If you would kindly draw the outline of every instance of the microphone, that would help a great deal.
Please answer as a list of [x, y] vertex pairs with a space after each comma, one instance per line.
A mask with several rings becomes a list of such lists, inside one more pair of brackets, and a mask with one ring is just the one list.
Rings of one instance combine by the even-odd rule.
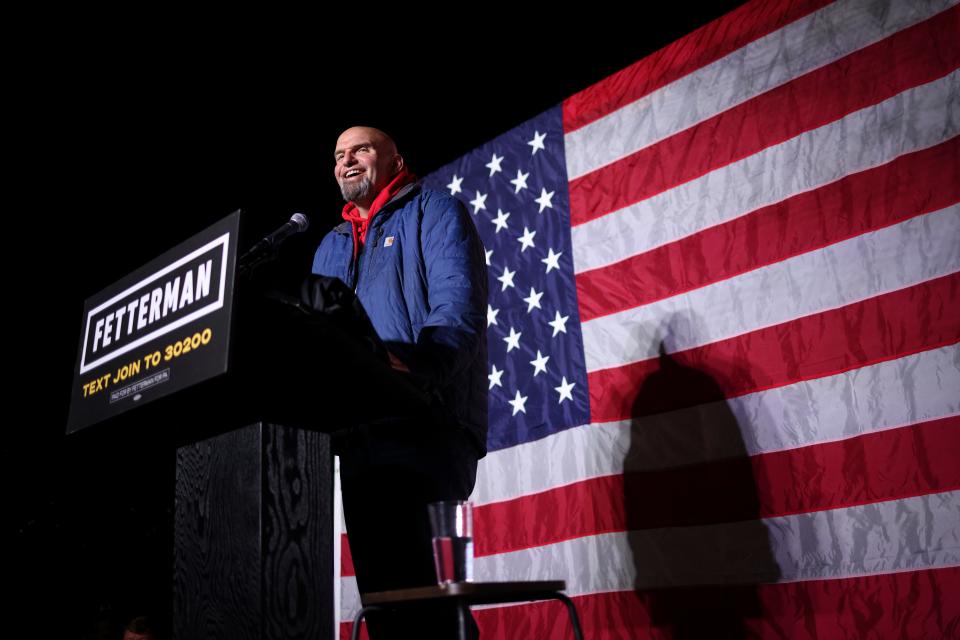
[[262, 239], [247, 252], [247, 255], [258, 253], [265, 250], [275, 249], [290, 236], [307, 230], [309, 226], [309, 219], [303, 214], [298, 212], [293, 214], [289, 221]]
[[280, 245], [290, 236], [307, 230], [309, 226], [309, 218], [302, 213], [297, 212], [292, 215], [290, 220], [266, 236], [258, 242], [239, 259], [239, 269], [241, 273], [245, 273], [264, 260], [271, 259], [270, 254], [274, 254]]

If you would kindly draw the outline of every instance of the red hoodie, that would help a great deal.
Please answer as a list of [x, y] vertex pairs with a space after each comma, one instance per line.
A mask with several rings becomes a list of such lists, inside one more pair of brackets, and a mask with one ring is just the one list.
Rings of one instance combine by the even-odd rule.
[[352, 223], [354, 249], [353, 254], [355, 258], [358, 254], [359, 248], [364, 244], [367, 231], [376, 213], [399, 192], [402, 188], [411, 183], [416, 182], [417, 178], [404, 167], [376, 197], [369, 210], [367, 218], [362, 218], [356, 204], [348, 201], [343, 210], [342, 217]]

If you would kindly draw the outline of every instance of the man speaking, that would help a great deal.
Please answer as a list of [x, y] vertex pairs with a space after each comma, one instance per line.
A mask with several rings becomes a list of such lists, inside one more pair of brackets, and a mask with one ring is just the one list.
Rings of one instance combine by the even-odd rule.
[[[389, 353], [391, 365], [428, 386], [435, 405], [430, 415], [386, 417], [351, 431], [339, 446], [344, 512], [360, 593], [436, 584], [426, 504], [438, 500], [467, 499], [474, 486], [478, 459], [486, 454], [487, 400], [485, 315], [487, 302], [487, 281], [483, 248], [471, 218], [460, 201], [446, 194], [422, 188], [408, 170], [391, 137], [371, 127], [353, 127], [344, 131], [336, 142], [334, 174], [346, 203], [343, 222], [326, 235], [316, 252], [312, 272], [340, 279], [354, 290]], [[389, 637], [447, 638], [456, 636], [456, 609], [437, 607], [404, 614], [370, 613], [367, 626], [373, 640]], [[359, 379], [351, 381], [376, 404], [378, 391]]]

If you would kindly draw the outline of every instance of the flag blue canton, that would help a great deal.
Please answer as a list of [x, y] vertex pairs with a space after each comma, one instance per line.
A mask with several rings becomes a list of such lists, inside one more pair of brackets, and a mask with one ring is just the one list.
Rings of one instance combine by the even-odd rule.
[[485, 248], [490, 292], [487, 319], [488, 342], [489, 418], [488, 447], [491, 452], [589, 422], [589, 399], [572, 259], [569, 203], [560, 105], [521, 125], [424, 178], [424, 186], [459, 197], [471, 213]]

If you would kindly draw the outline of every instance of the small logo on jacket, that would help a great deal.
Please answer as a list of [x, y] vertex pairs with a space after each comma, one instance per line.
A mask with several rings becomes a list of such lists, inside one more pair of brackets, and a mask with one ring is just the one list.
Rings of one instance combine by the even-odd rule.
[[388, 236], [387, 238], [386, 236], [384, 243], [384, 247], [389, 247], [393, 245], [395, 237], [393, 236]]

